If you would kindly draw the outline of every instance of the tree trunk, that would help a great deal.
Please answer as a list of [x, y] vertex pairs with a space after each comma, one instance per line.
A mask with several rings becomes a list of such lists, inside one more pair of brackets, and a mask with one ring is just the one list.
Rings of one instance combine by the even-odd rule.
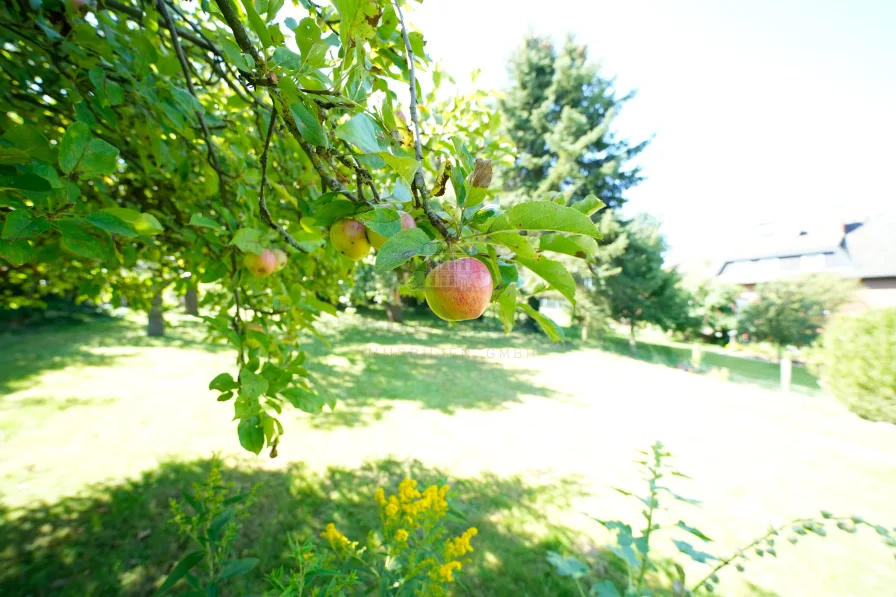
[[162, 303], [162, 292], [160, 290], [155, 293], [152, 300], [151, 307], [148, 318], [147, 333], [148, 337], [164, 337], [165, 325], [163, 316]]
[[580, 331], [581, 336], [581, 340], [583, 343], [588, 341], [588, 330], [587, 326], [583, 321]]
[[194, 285], [189, 285], [186, 290], [184, 297], [184, 306], [186, 314], [194, 316], [199, 316], [198, 305], [199, 300], [198, 293], [198, 288]]
[[633, 357], [636, 353], [636, 320], [633, 316], [630, 319], [630, 337], [629, 342], [630, 352]]
[[403, 321], [402, 302], [398, 286], [396, 285], [393, 289], [392, 293], [393, 295], [392, 303], [386, 305], [387, 315], [390, 322], [396, 323], [400, 323]]

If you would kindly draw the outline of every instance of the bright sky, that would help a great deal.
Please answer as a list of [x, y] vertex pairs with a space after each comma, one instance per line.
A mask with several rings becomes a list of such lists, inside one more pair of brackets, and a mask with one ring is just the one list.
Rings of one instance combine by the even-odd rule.
[[658, 216], [677, 257], [717, 257], [720, 245], [764, 222], [787, 222], [813, 214], [850, 218], [896, 208], [896, 0], [530, 0], [427, 0], [422, 6], [413, 2], [409, 20], [425, 34], [427, 51], [461, 82], [476, 68], [481, 69], [480, 86], [504, 87], [507, 59], [528, 31], [560, 40], [569, 32], [589, 47], [591, 59], [601, 63], [605, 74], [617, 76], [618, 87], [639, 92], [618, 117], [617, 131], [636, 140], [655, 134], [655, 140], [638, 161], [648, 179], [630, 194], [629, 212], [645, 211]]

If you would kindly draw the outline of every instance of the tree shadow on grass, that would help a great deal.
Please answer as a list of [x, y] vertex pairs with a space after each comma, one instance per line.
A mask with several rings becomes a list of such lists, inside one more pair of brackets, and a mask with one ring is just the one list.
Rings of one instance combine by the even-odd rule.
[[[96, 596], [151, 595], [177, 561], [191, 549], [169, 522], [169, 500], [205, 477], [209, 461], [166, 464], [134, 481], [119, 485], [90, 487], [83, 495], [12, 511], [0, 511], [0, 593], [10, 597], [55, 595]], [[288, 534], [300, 540], [318, 535], [331, 520], [351, 538], [363, 540], [369, 530], [378, 528], [378, 510], [372, 495], [380, 485], [394, 490], [401, 478], [411, 475], [423, 484], [446, 480], [441, 471], [425, 469], [421, 464], [384, 460], [356, 469], [332, 468], [322, 474], [311, 473], [300, 464], [292, 464], [282, 471], [224, 468], [223, 477], [245, 491], [257, 482], [263, 483], [251, 516], [245, 519], [236, 544], [237, 557], [258, 557], [263, 564], [221, 596], [263, 593], [263, 573], [288, 563]], [[472, 479], [447, 479], [456, 495], [452, 500], [466, 519], [449, 521], [450, 531], [457, 532], [472, 525], [478, 528], [472, 563], [463, 570], [463, 584], [453, 594], [502, 596], [545, 595], [572, 597], [578, 593], [569, 581], [553, 574], [544, 559], [547, 549], [561, 549], [575, 533], [567, 528], [533, 532], [551, 507], [564, 507], [583, 491], [575, 479], [527, 479], [486, 474]]]
[[[453, 414], [462, 409], [497, 410], [522, 400], [524, 396], [560, 399], [560, 394], [551, 389], [537, 384], [519, 360], [535, 356], [523, 350], [505, 349], [462, 350], [421, 344], [366, 347], [348, 343], [334, 353], [336, 358], [311, 360], [308, 367], [317, 374], [315, 378], [326, 394], [336, 399], [335, 411], [308, 419], [309, 424], [318, 428], [354, 427], [369, 424], [380, 419], [400, 401], [413, 402], [423, 408]], [[504, 364], [509, 360], [515, 361], [511, 367]]]
[[137, 351], [117, 351], [113, 354], [97, 350], [104, 348], [133, 348], [156, 347], [199, 348], [210, 351], [227, 350], [227, 346], [208, 344], [201, 339], [204, 332], [202, 321], [185, 319], [176, 326], [168, 326], [165, 338], [148, 338], [143, 326], [129, 320], [105, 316], [94, 316], [83, 320], [67, 322], [50, 326], [46, 325], [35, 328], [25, 328], [0, 335], [0, 355], [3, 365], [0, 369], [0, 396], [26, 388], [30, 382], [42, 373], [72, 367], [108, 366]]

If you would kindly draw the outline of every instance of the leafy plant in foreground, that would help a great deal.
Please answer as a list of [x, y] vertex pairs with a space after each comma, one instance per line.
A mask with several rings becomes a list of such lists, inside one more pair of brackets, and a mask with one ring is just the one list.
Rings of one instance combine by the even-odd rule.
[[[824, 538], [830, 526], [853, 535], [861, 526], [873, 530], [889, 548], [893, 548], [896, 558], [896, 530], [868, 522], [859, 516], [839, 517], [825, 511], [817, 518], [800, 518], [776, 527], [770, 527], [766, 532], [728, 556], [720, 557], [704, 551], [713, 540], [699, 529], [680, 520], [674, 523], [664, 520], [668, 507], [662, 506], [661, 497], [693, 505], [700, 505], [698, 501], [679, 495], [661, 483], [663, 479], [675, 477], [690, 478], [668, 465], [667, 459], [672, 456], [661, 442], [656, 442], [648, 452], [640, 451], [644, 458], [636, 461], [644, 470], [648, 493], [642, 497], [622, 489], [615, 490], [642, 503], [643, 528], [636, 530], [623, 521], [596, 520], [615, 535], [616, 543], [609, 550], [622, 561], [626, 579], [621, 589], [608, 578], [594, 584], [586, 591], [583, 581], [589, 574], [589, 567], [574, 557], [566, 557], [554, 552], [548, 552], [547, 559], [561, 576], [572, 577], [582, 596], [603, 597], [648, 597], [658, 592], [683, 597], [705, 592], [713, 593], [720, 582], [720, 572], [731, 566], [743, 573], [750, 557], [777, 556], [776, 542], [783, 537], [793, 545], [810, 533]], [[689, 580], [681, 563], [673, 562], [674, 575], [668, 573], [665, 580], [659, 578], [660, 566], [651, 545], [661, 533], [685, 533], [701, 542], [698, 547], [683, 539], [673, 538], [672, 542], [679, 553], [710, 568], [697, 581]]]
[[204, 482], [194, 484], [192, 493], [188, 491], [183, 492], [183, 499], [192, 511], [191, 515], [182, 504], [172, 498], [170, 505], [174, 523], [178, 526], [180, 533], [190, 538], [197, 548], [189, 553], [177, 564], [159, 589], [156, 595], [164, 595], [182, 579], [193, 589], [183, 595], [217, 595], [222, 584], [253, 569], [259, 563], [256, 558], [234, 559], [232, 547], [239, 529], [239, 520], [248, 515], [259, 485], [254, 486], [248, 493], [233, 494], [233, 484], [223, 481], [221, 474], [221, 461], [215, 457], [207, 478]]
[[416, 480], [406, 478], [401, 483], [396, 494], [387, 496], [381, 487], [374, 496], [380, 511], [381, 529], [370, 532], [364, 545], [348, 539], [331, 522], [320, 536], [327, 541], [317, 549], [309, 539], [301, 544], [291, 541], [293, 568], [280, 568], [267, 577], [279, 597], [358, 595], [441, 597], [447, 594], [447, 586], [457, 581], [456, 576], [468, 561], [466, 555], [473, 551], [471, 541], [478, 531], [473, 526], [454, 538], [449, 536], [443, 522], [450, 510], [447, 498], [449, 485], [432, 485], [419, 492]]

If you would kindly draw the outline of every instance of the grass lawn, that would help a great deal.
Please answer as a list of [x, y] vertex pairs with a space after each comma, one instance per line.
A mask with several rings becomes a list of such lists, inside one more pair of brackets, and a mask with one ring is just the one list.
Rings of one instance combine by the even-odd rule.
[[[468, 521], [479, 528], [472, 561], [455, 595], [572, 596], [578, 592], [544, 563], [547, 549], [583, 552], [600, 574], [615, 574], [599, 547], [608, 538], [586, 514], [638, 523], [638, 508], [610, 488], [640, 489], [634, 453], [661, 439], [676, 455], [677, 467], [695, 479], [674, 485], [678, 492], [702, 500], [703, 508], [684, 507], [667, 514], [669, 522], [685, 519], [716, 539], [704, 549], [722, 554], [763, 532], [768, 525], [826, 509], [896, 526], [896, 426], [860, 420], [819, 392], [782, 394], [762, 389], [762, 363], [706, 352], [706, 365], [730, 367], [736, 383], [723, 382], [587, 347], [551, 345], [536, 336], [496, 334], [485, 324], [449, 325], [416, 320], [399, 327], [377, 319], [346, 316], [326, 325], [331, 347], [309, 339], [310, 362], [320, 386], [339, 400], [335, 412], [314, 416], [284, 412], [285, 435], [277, 459], [252, 457], [239, 449], [230, 405], [217, 403], [206, 384], [219, 371], [232, 369], [232, 353], [203, 343], [198, 328], [184, 320], [165, 339], [149, 340], [133, 322], [113, 320], [0, 335], [0, 595], [149, 595], [188, 547], [168, 521], [168, 500], [203, 476], [212, 453], [221, 454], [226, 478], [245, 488], [263, 481], [256, 516], [248, 520], [237, 543], [240, 557], [260, 557], [268, 570], [281, 564], [288, 550], [287, 532], [301, 539], [318, 534], [331, 519], [360, 539], [377, 516], [371, 495], [379, 485], [393, 486], [407, 473], [423, 480], [448, 478]], [[896, 567], [891, 555], [872, 535], [834, 535], [779, 549], [779, 559], [755, 559], [746, 583], [733, 572], [722, 577], [721, 594], [728, 596], [891, 596], [896, 585]], [[642, 346], [639, 355], [660, 354], [671, 365], [690, 357], [687, 348]], [[264, 585], [259, 571], [231, 594], [258, 593]]]

